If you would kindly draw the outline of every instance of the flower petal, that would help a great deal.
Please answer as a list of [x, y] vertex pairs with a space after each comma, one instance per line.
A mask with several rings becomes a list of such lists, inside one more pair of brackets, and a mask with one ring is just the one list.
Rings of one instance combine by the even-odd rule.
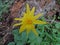
[[35, 16], [33, 17], [36, 19], [38, 19], [41, 15], [42, 17], [42, 13], [40, 13]]
[[26, 9], [27, 7], [26, 12], [29, 13], [30, 11], [30, 9], [29, 4], [26, 4]]
[[21, 25], [23, 23], [18, 23], [13, 25], [14, 27], [17, 26]]
[[26, 25], [26, 29], [27, 35], [28, 35], [32, 28], [32, 25]]
[[27, 35], [28, 35], [31, 29], [26, 28], [28, 29], [26, 29]]
[[47, 24], [47, 22], [45, 22], [38, 20], [36, 20], [32, 23], [37, 24]]
[[34, 26], [32, 26], [32, 30], [37, 37], [38, 35], [38, 34]]
[[20, 28], [19, 33], [22, 33], [25, 29], [25, 25], [22, 25]]
[[31, 11], [31, 15], [34, 16], [35, 8], [34, 6]]
[[18, 20], [21, 21], [23, 19], [19, 18], [14, 18], [14, 20]]

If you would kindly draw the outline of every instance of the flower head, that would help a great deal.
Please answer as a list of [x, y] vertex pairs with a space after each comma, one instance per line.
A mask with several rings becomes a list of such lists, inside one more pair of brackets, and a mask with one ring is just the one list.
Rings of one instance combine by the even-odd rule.
[[40, 20], [36, 20], [43, 14], [40, 14], [40, 13], [35, 16], [34, 17], [35, 7], [31, 8], [33, 9], [31, 11], [30, 8], [28, 4], [26, 4], [26, 12], [24, 13], [22, 18], [15, 18], [15, 20], [17, 20], [21, 21], [21, 22], [14, 25], [15, 26], [21, 25], [20, 29], [19, 30], [20, 34], [21, 33], [26, 30], [27, 34], [31, 31], [32, 31], [36, 34], [34, 35], [38, 35], [38, 34], [35, 28], [35, 24], [45, 24], [47, 23]]

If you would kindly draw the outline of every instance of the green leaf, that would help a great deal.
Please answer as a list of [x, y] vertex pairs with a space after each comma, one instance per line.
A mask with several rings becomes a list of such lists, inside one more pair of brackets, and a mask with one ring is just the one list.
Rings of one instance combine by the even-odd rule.
[[[35, 37], [36, 38], [32, 40], [30, 38], [32, 37], [29, 38], [30, 42], [30, 45], [40, 45], [41, 41], [42, 43], [42, 38], [38, 37]], [[34, 37], [33, 37], [33, 38], [34, 38]]]
[[33, 42], [31, 42], [30, 45], [35, 45], [35, 43]]
[[37, 37], [36, 41], [36, 45], [40, 45], [41, 41], [42, 43], [42, 38], [38, 37]]
[[60, 38], [57, 37], [56, 39], [60, 44]]
[[15, 45], [15, 42], [11, 42], [7, 45]]
[[26, 32], [22, 32], [21, 37], [20, 36], [21, 41], [24, 41], [22, 42], [27, 41], [27, 37]]
[[43, 41], [42, 40], [41, 45], [50, 45], [49, 42]]
[[20, 39], [21, 37], [19, 33], [18, 29], [16, 29], [12, 31], [12, 33], [14, 36], [14, 41], [16, 42], [22, 40]]
[[32, 31], [30, 32], [28, 37], [31, 42], [36, 39], [36, 36]]
[[19, 41], [19, 42], [16, 43], [16, 45], [23, 45], [24, 43]]
[[0, 16], [2, 16], [2, 13], [6, 12], [6, 14], [9, 10], [8, 9], [14, 1], [15, 0], [3, 0], [5, 1], [0, 0]]
[[18, 29], [16, 29], [12, 31], [13, 36], [14, 35], [18, 35], [19, 33]]
[[16, 42], [21, 40], [20, 37], [21, 39], [20, 35], [15, 35], [14, 38], [15, 43]]
[[42, 16], [41, 19], [42, 21], [46, 21], [45, 17]]
[[53, 31], [53, 33], [55, 33], [59, 31], [56, 29], [52, 29]]
[[53, 37], [47, 33], [45, 33], [47, 37], [48, 36], [52, 41], [55, 41]]
[[60, 45], [60, 44], [57, 43], [56, 45]]
[[60, 23], [56, 23], [55, 26], [57, 29], [60, 29]]

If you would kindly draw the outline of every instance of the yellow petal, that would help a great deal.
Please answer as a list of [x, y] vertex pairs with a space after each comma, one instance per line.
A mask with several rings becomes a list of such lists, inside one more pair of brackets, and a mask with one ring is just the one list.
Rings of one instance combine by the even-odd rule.
[[42, 17], [42, 13], [40, 13], [35, 16], [33, 17], [36, 19], [38, 19], [41, 15]]
[[27, 35], [28, 35], [31, 29], [26, 28], [28, 29], [26, 29]]
[[15, 18], [14, 20], [18, 20], [21, 21], [23, 19], [19, 18]]
[[34, 6], [31, 11], [31, 15], [34, 16], [35, 8]]
[[37, 36], [38, 36], [38, 34], [34, 26], [32, 28], [33, 33]]
[[18, 23], [13, 25], [14, 27], [17, 26], [21, 25], [23, 23]]
[[22, 25], [20, 28], [19, 33], [23, 33], [21, 32], [25, 31], [25, 25]]
[[29, 13], [30, 11], [30, 9], [29, 4], [26, 4], [27, 7], [26, 12]]
[[45, 22], [38, 20], [36, 20], [32, 23], [37, 24], [47, 24], [47, 22]]
[[27, 13], [23, 13], [23, 19], [24, 19], [29, 16], [28, 15]]
[[37, 29], [32, 29], [32, 30], [37, 37], [38, 35], [38, 34], [36, 30]]
[[28, 35], [32, 28], [32, 25], [27, 25], [26, 28], [27, 35]]

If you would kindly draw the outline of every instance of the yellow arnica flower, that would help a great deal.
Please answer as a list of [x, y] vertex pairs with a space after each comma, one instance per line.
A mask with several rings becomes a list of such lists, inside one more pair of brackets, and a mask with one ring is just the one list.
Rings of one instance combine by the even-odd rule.
[[20, 29], [19, 30], [20, 34], [21, 33], [26, 30], [27, 34], [31, 31], [33, 31], [35, 35], [39, 36], [38, 35], [38, 34], [35, 28], [35, 24], [45, 24], [47, 23], [39, 20], [36, 20], [43, 14], [40, 14], [40, 13], [35, 16], [34, 17], [35, 7], [32, 8], [32, 10], [30, 10], [29, 4], [26, 4], [26, 11], [27, 12], [23, 13], [23, 17], [21, 18], [16, 18], [13, 20], [17, 20], [21, 21], [21, 22], [14, 25], [14, 26], [18, 26], [21, 25]]

